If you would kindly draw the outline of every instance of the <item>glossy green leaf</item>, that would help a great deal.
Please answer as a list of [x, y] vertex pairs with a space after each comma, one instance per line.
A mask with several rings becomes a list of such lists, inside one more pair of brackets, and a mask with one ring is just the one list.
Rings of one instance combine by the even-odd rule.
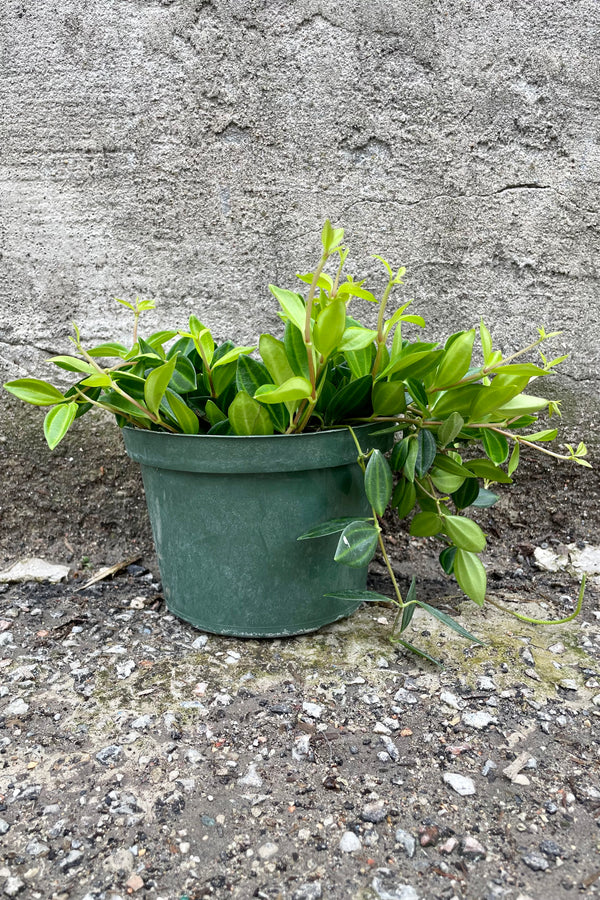
[[416, 608], [416, 580], [413, 576], [404, 601], [405, 605], [402, 612], [402, 616], [399, 630], [401, 633], [407, 629], [411, 622]]
[[406, 378], [405, 380], [408, 391], [413, 400], [423, 412], [427, 411], [429, 400], [424, 386], [422, 382], [413, 378]]
[[345, 331], [346, 315], [346, 306], [342, 300], [335, 300], [319, 312], [316, 320], [313, 335], [313, 342], [318, 352], [326, 359], [335, 351], [339, 344]]
[[424, 476], [430, 469], [436, 456], [437, 448], [435, 438], [429, 430], [425, 429], [420, 429], [417, 438], [417, 445], [418, 449], [415, 464], [415, 473], [420, 478]]
[[125, 358], [128, 352], [128, 348], [116, 342], [106, 342], [86, 351], [89, 356], [96, 358]]
[[291, 378], [299, 372], [294, 373], [287, 356], [285, 346], [283, 342], [268, 334], [264, 334], [260, 336], [259, 345], [259, 350], [264, 363], [268, 370], [273, 384], [280, 385]]
[[500, 468], [487, 459], [476, 459], [464, 462], [464, 467], [471, 471], [478, 477], [486, 479], [488, 481], [507, 484], [512, 483], [512, 479]]
[[451, 575], [454, 569], [454, 562], [457, 548], [453, 546], [449, 546], [443, 549], [439, 555], [439, 561], [442, 568], [446, 574]]
[[345, 528], [340, 537], [334, 558], [338, 562], [354, 568], [360, 568], [368, 565], [376, 550], [378, 542], [379, 530], [374, 524], [364, 521], [354, 521]]
[[[433, 466], [429, 473], [432, 481], [437, 490], [446, 495], [453, 494], [460, 489], [465, 482], [465, 477], [461, 475], [457, 475], [441, 470], [437, 466]], [[476, 485], [476, 480], [472, 479]]]
[[323, 227], [321, 234], [321, 239], [324, 251], [328, 254], [332, 253], [336, 249], [343, 239], [344, 233], [344, 229], [340, 228], [334, 228], [328, 218]]
[[416, 489], [413, 483], [402, 477], [398, 482], [393, 493], [391, 502], [392, 508], [396, 509], [400, 519], [404, 519], [414, 508], [416, 501]]
[[412, 347], [402, 353], [401, 357], [395, 360], [393, 355], [388, 365], [382, 373], [385, 377], [395, 374], [400, 378], [422, 378], [437, 366], [444, 352], [443, 350], [432, 349], [435, 345], [428, 349], [420, 350], [413, 349], [417, 345], [412, 345]]
[[370, 398], [372, 386], [372, 377], [368, 375], [348, 384], [335, 393], [326, 411], [326, 418], [329, 423], [334, 424], [348, 418], [358, 417], [368, 414], [370, 405]]
[[557, 429], [548, 429], [525, 435], [525, 436], [528, 441], [532, 441], [545, 442], [552, 441], [556, 438], [558, 433]]
[[474, 478], [476, 476], [460, 462], [448, 453], [438, 453], [435, 458], [434, 463], [435, 467], [445, 472], [459, 476]]
[[351, 326], [345, 330], [339, 345], [340, 352], [352, 351], [356, 351], [364, 349], [372, 345], [377, 336], [377, 331], [367, 328]]
[[533, 363], [518, 363], [516, 364], [497, 365], [492, 368], [497, 373], [503, 373], [513, 375], [526, 375], [530, 377], [546, 375], [546, 371]]
[[443, 419], [455, 411], [466, 419], [472, 416], [472, 410], [479, 394], [486, 389], [484, 385], [475, 383], [461, 386], [439, 393], [436, 400], [436, 394], [432, 395], [431, 402], [434, 403], [432, 411], [435, 417]]
[[457, 383], [464, 377], [470, 368], [475, 334], [475, 328], [457, 334], [452, 341], [448, 343], [435, 375], [434, 386], [438, 388], [443, 388]]
[[217, 423], [211, 427], [207, 433], [210, 435], [218, 435], [225, 436], [233, 434], [233, 432], [228, 418], [227, 418]]
[[56, 356], [46, 360], [67, 371], [86, 373], [91, 374], [97, 372], [97, 369], [90, 363], [76, 357], [68, 356]]
[[215, 402], [211, 399], [206, 402], [205, 410], [205, 414], [211, 426], [223, 421], [227, 418], [223, 412]]
[[192, 363], [186, 356], [177, 356], [174, 371], [169, 386], [172, 390], [179, 394], [185, 394], [196, 390], [197, 385], [196, 376], [196, 372]]
[[213, 359], [212, 366], [213, 370], [217, 368], [228, 364], [240, 358], [244, 355], [252, 352], [256, 349], [256, 345], [252, 346], [243, 346], [235, 347], [228, 351], [217, 359]]
[[458, 412], [454, 411], [443, 421], [438, 430], [438, 439], [441, 446], [445, 447], [457, 437], [464, 425], [464, 420]]
[[375, 415], [382, 416], [400, 415], [406, 410], [405, 387], [403, 381], [380, 381], [373, 384], [372, 395], [372, 399], [373, 411]]
[[408, 455], [410, 443], [413, 438], [403, 438], [402, 440], [395, 443], [390, 458], [391, 469], [396, 472], [402, 471]]
[[366, 300], [369, 302], [376, 303], [378, 302], [377, 298], [369, 291], [363, 288], [357, 283], [349, 281], [341, 284], [337, 291], [337, 296], [341, 298], [351, 296]]
[[497, 465], [502, 464], [508, 458], [509, 450], [508, 442], [505, 436], [496, 432], [486, 429], [482, 429], [482, 443], [485, 451], [490, 460]]
[[161, 409], [162, 409], [166, 403], [174, 419], [184, 434], [197, 434], [199, 431], [199, 421], [197, 415], [187, 405], [177, 392], [167, 388]]
[[470, 478], [465, 480], [458, 488], [451, 492], [454, 503], [458, 509], [465, 509], [472, 505], [479, 495], [480, 489], [478, 479]]
[[190, 331], [194, 344], [199, 355], [205, 364], [210, 367], [214, 352], [215, 346], [214, 341], [210, 332], [195, 316], [191, 316], [189, 320]]
[[371, 373], [376, 351], [374, 345], [370, 345], [361, 350], [355, 351], [344, 351], [344, 357], [352, 374], [355, 379], [359, 379]]
[[265, 384], [256, 390], [254, 397], [262, 403], [270, 404], [291, 402], [305, 399], [309, 399], [312, 395], [312, 387], [309, 381], [301, 377], [295, 376], [278, 386]]
[[426, 537], [435, 535], [441, 532], [442, 528], [442, 518], [437, 514], [429, 512], [420, 512], [413, 517], [410, 527], [409, 532], [411, 536]]
[[466, 639], [480, 645], [485, 644], [480, 639], [474, 636], [458, 623], [454, 618], [440, 610], [430, 605], [423, 601], [417, 601], [417, 604], [445, 625]]
[[507, 469], [508, 471], [508, 475], [511, 476], [516, 470], [519, 464], [520, 458], [520, 445], [517, 441], [514, 446], [511, 455]]
[[114, 391], [110, 390], [102, 393], [101, 401], [109, 406], [112, 411], [117, 411], [128, 417], [150, 422], [150, 414], [137, 406], [132, 402]]
[[59, 403], [64, 399], [64, 395], [56, 388], [47, 382], [32, 378], [25, 378], [11, 381], [4, 384], [4, 388], [9, 392], [24, 402], [34, 405], [41, 406], [47, 406]]
[[393, 487], [393, 478], [391, 469], [385, 457], [380, 450], [374, 449], [370, 457], [365, 472], [364, 483], [366, 495], [369, 502], [379, 516], [383, 516], [392, 495]]
[[488, 329], [485, 325], [482, 318], [480, 321], [480, 337], [485, 365], [489, 364], [492, 354], [492, 341], [490, 333]]
[[[329, 275], [325, 273], [321, 273], [317, 280], [316, 284], [317, 288], [327, 291], [330, 291], [333, 285], [333, 281]], [[296, 277], [303, 282], [310, 285], [314, 280], [314, 273], [298, 274], [297, 272]]]
[[549, 402], [547, 399], [530, 395], [520, 394], [494, 411], [495, 415], [501, 417], [495, 421], [507, 418], [516, 417], [538, 412], [547, 407]]
[[465, 594], [479, 606], [483, 606], [485, 600], [487, 580], [485, 568], [476, 554], [459, 548], [456, 553], [454, 564], [454, 577]]
[[228, 420], [234, 435], [268, 435], [273, 434], [273, 425], [271, 417], [266, 409], [244, 391], [239, 391], [228, 409]]
[[75, 401], [54, 406], [46, 415], [43, 424], [44, 434], [49, 447], [52, 451], [65, 435], [76, 416], [78, 405]]
[[157, 414], [162, 400], [174, 372], [177, 358], [173, 358], [160, 366], [152, 370], [147, 377], [144, 388], [144, 396], [146, 404], [153, 413]]
[[178, 331], [169, 329], [154, 331], [147, 339], [147, 343], [154, 347], [162, 349], [162, 345], [168, 342], [178, 335]]
[[485, 549], [486, 543], [485, 535], [477, 523], [470, 519], [460, 516], [449, 515], [443, 517], [442, 522], [444, 532], [455, 546], [460, 549], [476, 553]]
[[325, 536], [343, 531], [346, 527], [354, 522], [373, 522], [372, 518], [342, 517], [344, 518], [336, 518], [328, 520], [313, 528], [301, 535], [297, 540], [303, 540], [317, 538]]
[[471, 421], [482, 421], [521, 393], [530, 381], [527, 377], [518, 377], [506, 375], [496, 375], [490, 385], [482, 385], [483, 389], [479, 392], [472, 405], [470, 412]]
[[299, 294], [270, 284], [269, 289], [278, 301], [285, 315], [299, 330], [303, 335], [305, 324], [306, 314], [306, 310], [304, 302]]
[[487, 508], [493, 506], [499, 499], [498, 495], [484, 488], [480, 488], [477, 498], [470, 505], [477, 508]]
[[309, 379], [309, 369], [307, 351], [301, 331], [292, 323], [288, 322], [286, 325], [284, 335], [284, 346], [289, 364], [292, 369], [294, 374]]
[[264, 385], [273, 385], [270, 374], [265, 364], [247, 356], [243, 355], [237, 359], [236, 380], [237, 390], [244, 391], [250, 396], [254, 396], [257, 390]]

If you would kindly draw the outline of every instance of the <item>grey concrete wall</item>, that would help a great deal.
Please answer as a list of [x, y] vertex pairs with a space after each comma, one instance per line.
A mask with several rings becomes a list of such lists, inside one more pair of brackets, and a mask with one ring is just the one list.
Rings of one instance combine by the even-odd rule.
[[[66, 350], [71, 320], [79, 321], [88, 339], [127, 335], [129, 318], [110, 298], [143, 294], [160, 302], [150, 328], [185, 320], [193, 310], [220, 336], [247, 340], [279, 323], [265, 284], [293, 285], [293, 273], [310, 265], [318, 250], [318, 231], [326, 216], [345, 226], [358, 272], [370, 274], [375, 287], [380, 273], [365, 254], [376, 251], [408, 267], [406, 294], [430, 323], [427, 334], [436, 338], [486, 317], [500, 347], [513, 350], [529, 339], [538, 324], [565, 330], [553, 347], [572, 356], [547, 391], [564, 398], [572, 435], [598, 416], [598, 211], [600, 162], [600, 7], [597, 0], [329, 0], [228, 0], [4, 0], [1, 13], [0, 114], [3, 123], [0, 168], [0, 378], [49, 373], [42, 361], [51, 353]], [[0, 398], [3, 458], [14, 485], [25, 460], [30, 469], [27, 489], [5, 486], [4, 514], [16, 490], [24, 508], [34, 510], [38, 490], [50, 490], [54, 512], [61, 510], [70, 480], [82, 476], [75, 459], [66, 475], [59, 463], [82, 453], [96, 472], [102, 464], [103, 445], [118, 446], [100, 424], [82, 422], [76, 437], [49, 457], [37, 435], [42, 415]]]

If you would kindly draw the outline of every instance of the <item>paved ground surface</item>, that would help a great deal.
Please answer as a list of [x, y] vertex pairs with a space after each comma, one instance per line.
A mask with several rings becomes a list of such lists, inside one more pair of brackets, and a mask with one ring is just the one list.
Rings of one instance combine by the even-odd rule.
[[[463, 641], [431, 619], [415, 619], [414, 640], [445, 659], [445, 669], [420, 663], [391, 646], [387, 639], [391, 610], [373, 606], [314, 635], [273, 642], [245, 641], [205, 635], [167, 613], [155, 575], [139, 567], [80, 591], [81, 578], [57, 586], [28, 583], [0, 588], [0, 832], [2, 836], [0, 892], [9, 897], [63, 900], [115, 900], [133, 895], [178, 900], [208, 898], [340, 898], [398, 900], [421, 898], [561, 898], [600, 895], [600, 623], [594, 614], [595, 588], [590, 591], [586, 615], [570, 625], [531, 629], [490, 606], [483, 614], [468, 603], [458, 607], [460, 622], [486, 640], [484, 648]], [[507, 605], [547, 615], [564, 613], [558, 602], [539, 606], [510, 588], [491, 595]]]

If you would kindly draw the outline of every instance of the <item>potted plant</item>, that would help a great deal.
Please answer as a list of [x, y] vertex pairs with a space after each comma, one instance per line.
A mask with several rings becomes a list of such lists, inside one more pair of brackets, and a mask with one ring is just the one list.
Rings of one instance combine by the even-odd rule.
[[[439, 561], [471, 600], [482, 606], [486, 591], [486, 572], [478, 556], [487, 542], [481, 528], [463, 513], [471, 506], [490, 506], [497, 498], [489, 488], [493, 482], [510, 483], [523, 445], [588, 466], [584, 444], [560, 454], [545, 445], [556, 436], [555, 428], [534, 429], [539, 412], [557, 413], [557, 403], [524, 392], [532, 381], [549, 376], [565, 357], [533, 363], [522, 358], [554, 335], [541, 329], [535, 341], [507, 358], [494, 348], [487, 326], [479, 324], [479, 361], [473, 362], [476, 329], [453, 333], [445, 342], [406, 339], [402, 326], [425, 327], [423, 318], [408, 311], [410, 301], [389, 313], [392, 292], [403, 283], [405, 268], [394, 269], [380, 256], [387, 280], [380, 299], [345, 271], [349, 250], [342, 245], [344, 231], [326, 222], [321, 233], [322, 252], [314, 271], [299, 276], [307, 295], [271, 285], [284, 325], [281, 337], [263, 333], [255, 347], [216, 342], [208, 328], [192, 315], [185, 329], [160, 330], [141, 338], [138, 327], [141, 314], [154, 307], [151, 301], [120, 301], [134, 313], [132, 347], [112, 342], [85, 349], [75, 326], [75, 354], [55, 356], [49, 361], [76, 377], [67, 391], [34, 377], [9, 381], [4, 388], [27, 403], [51, 407], [44, 420], [45, 439], [53, 450], [75, 420], [96, 406], [116, 415], [130, 457], [140, 462], [167, 604], [174, 613], [206, 631], [243, 636], [277, 636], [307, 632], [351, 613], [362, 601], [390, 599], [366, 590], [367, 564], [379, 548], [388, 569], [398, 613], [391, 638], [415, 650], [403, 635], [418, 604], [469, 637], [455, 620], [417, 600], [414, 580], [406, 597], [402, 597], [382, 539], [380, 520], [390, 503], [402, 519], [412, 514], [411, 535], [437, 535], [444, 544]], [[366, 327], [349, 314], [349, 303], [357, 298], [378, 305], [376, 328]]]

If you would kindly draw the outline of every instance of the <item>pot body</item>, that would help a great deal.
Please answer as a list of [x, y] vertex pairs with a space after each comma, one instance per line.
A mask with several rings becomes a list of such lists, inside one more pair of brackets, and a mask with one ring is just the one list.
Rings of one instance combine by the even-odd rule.
[[[123, 435], [129, 457], [140, 463], [165, 597], [170, 611], [204, 631], [242, 637], [281, 637], [308, 632], [351, 614], [359, 604], [323, 597], [333, 589], [360, 589], [366, 586], [367, 568], [354, 569], [336, 563], [333, 558], [339, 535], [298, 542], [298, 536], [325, 520], [338, 517], [370, 515], [355, 445], [347, 429], [306, 434], [238, 437], [203, 435], [180, 435], [124, 428]], [[364, 450], [374, 447], [385, 450], [391, 446], [393, 435], [370, 436], [374, 426], [360, 426], [354, 430]]]

